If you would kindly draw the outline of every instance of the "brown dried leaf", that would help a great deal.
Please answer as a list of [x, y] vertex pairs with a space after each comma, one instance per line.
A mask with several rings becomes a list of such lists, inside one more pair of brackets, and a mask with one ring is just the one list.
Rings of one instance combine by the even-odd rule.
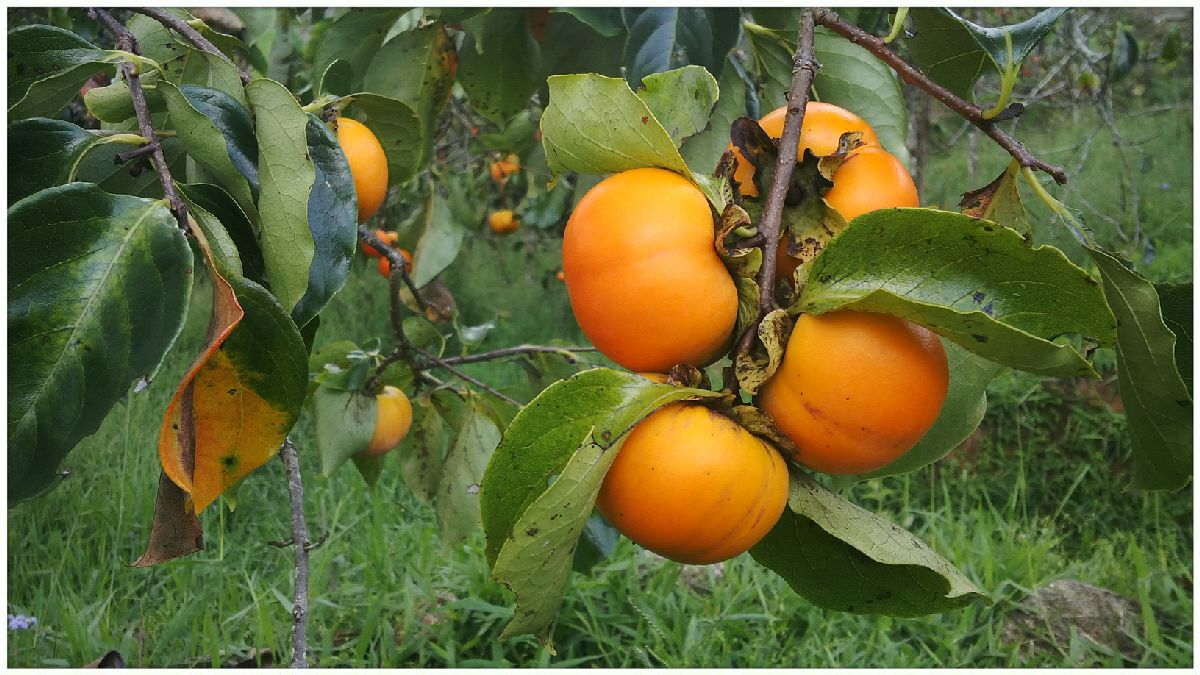
[[201, 525], [194, 511], [188, 503], [187, 494], [180, 488], [163, 472], [160, 477], [150, 538], [146, 551], [130, 565], [134, 567], [147, 567], [203, 550], [203, 535]]

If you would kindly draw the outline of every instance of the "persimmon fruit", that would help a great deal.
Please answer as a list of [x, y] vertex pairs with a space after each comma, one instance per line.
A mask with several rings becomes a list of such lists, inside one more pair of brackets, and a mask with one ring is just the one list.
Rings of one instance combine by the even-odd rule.
[[349, 165], [354, 183], [358, 205], [358, 222], [363, 223], [376, 213], [384, 201], [388, 185], [388, 171], [387, 158], [377, 137], [368, 127], [351, 118], [339, 117], [337, 121], [337, 132], [338, 140]]
[[403, 391], [393, 386], [385, 386], [377, 396], [377, 416], [373, 434], [366, 448], [357, 455], [365, 457], [372, 457], [384, 454], [394, 448], [405, 438], [412, 424], [413, 414], [411, 403]]
[[[377, 269], [382, 276], [386, 278], [390, 278], [390, 272], [391, 264], [389, 258], [381, 256], [377, 265]], [[406, 271], [412, 271], [412, 256], [406, 249], [398, 249], [398, 253], [405, 259], [406, 263], [405, 267]]]
[[615, 174], [598, 183], [578, 202], [568, 221], [563, 238], [563, 272], [572, 309], [583, 332], [600, 352], [625, 368], [641, 372], [666, 372], [677, 363], [702, 367], [719, 357], [730, 342], [737, 314], [737, 287], [716, 251], [713, 219], [707, 199], [695, 185], [679, 174], [659, 168], [641, 168]]
[[948, 364], [939, 336], [925, 328], [901, 318], [883, 314], [852, 311], [837, 311], [818, 316], [803, 313], [799, 318], [788, 341], [782, 363], [761, 391], [757, 405], [771, 416], [780, 430], [798, 447], [792, 459], [813, 470], [832, 474], [861, 474], [883, 467], [911, 449], [937, 420], [948, 389]]
[[788, 498], [788, 471], [782, 456], [773, 448], [725, 416], [699, 405], [674, 403], [656, 411], [630, 430], [603, 482], [597, 500], [598, 509], [619, 531], [641, 546], [673, 560], [688, 564], [707, 564], [732, 558], [756, 544], [777, 523]]
[[[386, 231], [382, 229], [376, 229], [373, 234], [387, 245], [393, 245], [399, 240], [399, 234], [394, 231]], [[367, 256], [371, 258], [379, 258], [383, 255], [369, 244], [363, 242], [361, 248], [362, 252]]]

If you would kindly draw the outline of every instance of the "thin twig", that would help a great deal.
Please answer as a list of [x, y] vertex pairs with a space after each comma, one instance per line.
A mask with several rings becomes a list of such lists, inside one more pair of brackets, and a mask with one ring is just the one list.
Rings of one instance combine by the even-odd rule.
[[427, 304], [419, 292], [407, 270], [408, 262], [395, 248], [386, 243], [378, 237], [369, 228], [359, 224], [358, 233], [360, 240], [369, 245], [388, 259], [393, 272], [400, 270], [402, 281], [408, 288], [421, 312], [426, 312]]
[[814, 11], [806, 8], [801, 14], [799, 39], [793, 62], [793, 77], [788, 96], [788, 109], [775, 170], [758, 227], [758, 234], [762, 236], [763, 257], [757, 280], [760, 292], [758, 317], [747, 326], [736, 347], [734, 358], [735, 363], [738, 354], [748, 353], [761, 321], [776, 306], [774, 294], [778, 247], [783, 208], [796, 163], [801, 130], [812, 82], [819, 66], [814, 59]]
[[[233, 63], [231, 59], [218, 49], [215, 45], [189, 24], [163, 9], [153, 8], [130, 7], [130, 11], [142, 14], [155, 20], [178, 33], [199, 50], [220, 56]], [[251, 80], [250, 74], [235, 64], [243, 84], [248, 84]]]
[[418, 348], [414, 348], [415, 352], [433, 364], [450, 372], [460, 379], [474, 385], [498, 398], [503, 400], [518, 408], [523, 407], [524, 404], [506, 395], [494, 388], [465, 373], [441, 358]]
[[307, 639], [309, 599], [308, 595], [309, 577], [309, 552], [311, 544], [308, 536], [304, 513], [303, 490], [300, 468], [296, 450], [290, 439], [286, 439], [280, 449], [279, 454], [284, 465], [288, 482], [292, 527], [292, 539], [295, 563], [295, 583], [292, 612], [293, 622], [291, 668], [307, 668]]
[[114, 161], [116, 164], [121, 165], [131, 161], [148, 155], [152, 155], [160, 147], [155, 143], [147, 143], [147, 144], [126, 152], [116, 154]]
[[980, 129], [1004, 149], [1023, 166], [1047, 173], [1059, 184], [1066, 184], [1067, 177], [1063, 167], [1045, 162], [1033, 154], [1022, 144], [999, 128], [993, 120], [985, 120], [981, 108], [961, 98], [946, 88], [930, 79], [916, 68], [903, 60], [880, 39], [864, 31], [828, 9], [819, 8], [814, 10], [815, 22], [841, 35], [851, 42], [866, 49], [888, 65], [906, 82], [922, 89]]
[[[141, 134], [154, 148], [151, 157], [165, 197], [181, 229], [188, 230], [187, 210], [177, 191], [159, 142], [140, 80], [133, 63], [124, 63], [120, 66], [128, 87]], [[90, 17], [97, 21], [117, 39], [117, 49], [140, 55], [140, 50], [136, 39], [131, 32], [108, 12], [102, 9], [90, 8], [86, 11]]]
[[[1112, 109], [1112, 97], [1111, 92], [1107, 92], [1102, 98], [1098, 107], [1103, 120], [1108, 127], [1113, 145], [1116, 149], [1120, 162], [1122, 178], [1123, 197], [1127, 197], [1129, 211], [1133, 227], [1132, 241], [1136, 246], [1141, 236], [1139, 205], [1140, 200], [1137, 188], [1137, 175], [1133, 170], [1126, 148], [1126, 144], [1120, 134]], [[1128, 242], [1129, 238], [1118, 225], [1116, 234]], [[1128, 194], [1123, 193], [1127, 188]]]
[[464, 364], [488, 361], [518, 355], [537, 353], [564, 354], [568, 353], [591, 352], [597, 351], [596, 347], [562, 347], [531, 345], [521, 345], [486, 352], [442, 359], [443, 364]]

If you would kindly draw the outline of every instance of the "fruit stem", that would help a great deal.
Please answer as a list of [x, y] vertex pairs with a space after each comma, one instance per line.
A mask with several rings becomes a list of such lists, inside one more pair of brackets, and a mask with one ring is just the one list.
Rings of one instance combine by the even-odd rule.
[[890, 32], [883, 40], [884, 44], [889, 44], [897, 38], [903, 30], [903, 26], [907, 17], [909, 11], [909, 7], [899, 7], [895, 13]]
[[866, 49], [892, 68], [906, 83], [914, 85], [945, 105], [982, 131], [1025, 167], [1048, 173], [1058, 184], [1066, 184], [1067, 176], [1063, 167], [1045, 162], [1033, 154], [1018, 141], [997, 127], [994, 120], [985, 119], [982, 109], [958, 96], [945, 87], [933, 81], [918, 69], [903, 60], [880, 39], [864, 31], [827, 8], [814, 9], [816, 23], [837, 33], [853, 43]]
[[758, 233], [762, 238], [763, 259], [757, 278], [759, 289], [759, 307], [756, 319], [748, 324], [737, 343], [732, 358], [735, 364], [739, 355], [748, 353], [758, 332], [759, 324], [767, 314], [775, 309], [775, 281], [777, 262], [776, 251], [779, 243], [783, 208], [796, 164], [800, 137], [811, 85], [819, 66], [814, 57], [814, 10], [805, 8], [801, 13], [798, 44], [793, 60], [793, 77], [788, 96], [788, 108], [775, 169], [758, 226]]

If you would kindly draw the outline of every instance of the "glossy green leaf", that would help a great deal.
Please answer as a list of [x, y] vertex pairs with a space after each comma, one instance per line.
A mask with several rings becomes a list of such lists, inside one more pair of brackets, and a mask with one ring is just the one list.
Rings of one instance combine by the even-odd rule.
[[339, 80], [336, 86], [343, 87], [345, 91], [356, 91], [360, 86], [368, 66], [393, 25], [406, 10], [399, 8], [352, 8], [335, 19], [319, 33], [312, 62], [311, 81], [318, 85], [317, 90], [321, 92], [327, 91], [326, 85], [322, 85], [322, 79], [330, 65], [336, 60], [341, 60], [349, 66], [351, 76], [349, 80]]
[[392, 98], [370, 93], [353, 94], [353, 110], [362, 114], [362, 121], [377, 137], [387, 157], [389, 185], [403, 184], [415, 175], [421, 166], [424, 143], [422, 125], [415, 111], [406, 104]]
[[736, 40], [738, 28], [738, 11], [730, 8], [676, 7], [651, 7], [639, 10], [628, 8], [624, 10], [629, 31], [625, 57], [626, 77], [631, 87], [638, 87], [646, 76], [688, 65], [699, 65], [716, 73]]
[[461, 224], [454, 218], [444, 198], [433, 191], [429, 198], [424, 215], [424, 229], [415, 249], [412, 274], [412, 281], [419, 288], [424, 287], [455, 260], [458, 254], [465, 236], [465, 231]]
[[686, 66], [675, 70], [647, 75], [643, 81], [643, 87], [636, 92], [677, 145], [681, 145], [683, 141], [705, 128], [714, 105], [718, 98], [718, 85], [714, 77], [704, 68], [697, 66]]
[[467, 34], [459, 54], [458, 80], [470, 99], [473, 109], [494, 122], [503, 124], [529, 105], [531, 97], [541, 84], [543, 78], [537, 65], [539, 57], [538, 44], [526, 28], [526, 9], [510, 8], [495, 8], [486, 14], [469, 20], [477, 25], [478, 41], [471, 32]]
[[260, 185], [258, 203], [261, 242], [266, 270], [271, 290], [286, 310], [291, 312], [308, 290], [309, 270], [315, 254], [315, 246], [308, 222], [308, 202], [317, 174], [309, 156], [306, 132], [309, 119], [291, 93], [282, 85], [272, 80], [258, 79], [246, 86], [246, 93], [254, 116], [259, 159], [258, 166]]
[[795, 309], [818, 314], [842, 308], [893, 314], [923, 325], [984, 358], [1021, 370], [1046, 375], [1072, 375], [1095, 374], [1090, 362], [1060, 336], [1074, 334], [1109, 345], [1115, 340], [1115, 321], [1096, 280], [1068, 260], [1059, 249], [1047, 246], [1030, 248], [1016, 231], [964, 215], [929, 209], [887, 209], [861, 215], [812, 262], [807, 284]]
[[1118, 381], [1134, 446], [1134, 486], [1143, 489], [1178, 489], [1185, 486], [1192, 474], [1193, 456], [1193, 407], [1191, 395], [1178, 371], [1175, 356], [1176, 337], [1165, 324], [1158, 295], [1153, 285], [1112, 254], [1095, 248], [1089, 250], [1101, 273], [1105, 295], [1117, 318], [1117, 352]]
[[976, 586], [943, 557], [910, 532], [831, 493], [804, 474], [793, 471], [787, 509], [774, 528], [750, 552], [755, 560], [782, 577], [797, 594], [820, 608], [853, 613], [913, 617], [952, 610], [986, 598]]
[[590, 435], [608, 448], [615, 443], [629, 428], [661, 406], [679, 399], [718, 395], [712, 392], [656, 384], [632, 373], [593, 368], [551, 385], [520, 411], [509, 425], [487, 469], [480, 496], [489, 562], [494, 564], [501, 547], [513, 533], [514, 524], [527, 507], [547, 489], [549, 478], [558, 473]]
[[217, 219], [233, 242], [239, 258], [240, 275], [261, 285], [265, 285], [265, 269], [261, 251], [252, 223], [234, 199], [220, 186], [209, 184], [180, 184], [178, 187], [182, 196], [190, 207], [200, 207]]
[[316, 430], [317, 451], [320, 457], [322, 475], [328, 477], [343, 463], [366, 448], [372, 438], [378, 413], [378, 406], [375, 398], [361, 393], [318, 387], [313, 398], [314, 419]]
[[445, 546], [452, 546], [464, 540], [480, 528], [479, 490], [486, 466], [501, 437], [501, 431], [492, 417], [488, 414], [479, 398], [473, 395], [468, 397], [466, 407], [442, 466], [436, 490], [435, 512], [441, 527], [441, 538]]
[[100, 49], [75, 34], [57, 27], [42, 25], [26, 25], [9, 30], [7, 36], [8, 70], [7, 100], [9, 119], [56, 115], [77, 93], [81, 85], [97, 72], [113, 75], [118, 64], [127, 62], [134, 63], [139, 70], [155, 68], [156, 64], [152, 60], [122, 51]]
[[620, 79], [590, 74], [553, 76], [549, 78], [550, 102], [541, 119], [542, 142], [550, 169], [556, 174], [568, 171], [591, 174], [604, 174], [644, 167], [660, 167], [689, 176], [688, 168], [670, 136], [643, 101]]
[[136, 135], [100, 136], [69, 122], [44, 118], [31, 118], [14, 122], [8, 128], [8, 197], [10, 204], [44, 189], [69, 182], [87, 153], [95, 147], [108, 143], [128, 144], [142, 139]]
[[1193, 359], [1194, 349], [1193, 286], [1191, 282], [1185, 284], [1169, 283], [1156, 284], [1155, 289], [1159, 296], [1164, 323], [1176, 337], [1175, 348], [1176, 367], [1189, 392], [1193, 392]]
[[[163, 195], [160, 181], [156, 172], [145, 166], [137, 175], [130, 175], [131, 164], [116, 164], [115, 154], [137, 148], [141, 144], [114, 142], [104, 147], [98, 146], [84, 155], [76, 168], [76, 181], [96, 184], [106, 192], [158, 199]], [[183, 146], [175, 137], [160, 138], [160, 145], [172, 174], [182, 176], [185, 168], [186, 156]]]
[[1029, 53], [1048, 33], [1068, 8], [1053, 8], [1044, 10], [1018, 24], [992, 28], [976, 25], [947, 8], [911, 8], [909, 15], [914, 27], [914, 35], [905, 41], [919, 67], [932, 79], [967, 100], [972, 100], [972, 86], [989, 64], [1002, 74], [1016, 71]]
[[559, 12], [568, 14], [587, 26], [600, 35], [607, 37], [613, 37], [625, 32], [625, 26], [622, 17], [622, 9], [614, 7], [564, 7], [552, 9], [555, 14]]
[[8, 212], [8, 485], [10, 502], [29, 499], [50, 486], [59, 462], [81, 439], [93, 433], [133, 381], [154, 372], [184, 324], [192, 283], [192, 254], [173, 216], [162, 202], [105, 193], [93, 184], [75, 183], [44, 190], [15, 204]]
[[[620, 27], [611, 34], [598, 32], [577, 16], [577, 9], [556, 8], [552, 10], [540, 48], [540, 63], [538, 69], [543, 78], [551, 75], [589, 72], [614, 77], [620, 77], [625, 44], [624, 28]], [[619, 24], [620, 8], [596, 10], [615, 13]], [[584, 12], [594, 8], [586, 8]]]
[[329, 301], [345, 284], [357, 243], [357, 202], [353, 180], [347, 160], [333, 132], [314, 115], [309, 114], [306, 132], [309, 154], [315, 168], [315, 180], [309, 196], [307, 221], [314, 245], [314, 256], [309, 270], [308, 289], [292, 311], [293, 320], [300, 326], [305, 325], [322, 310]]

